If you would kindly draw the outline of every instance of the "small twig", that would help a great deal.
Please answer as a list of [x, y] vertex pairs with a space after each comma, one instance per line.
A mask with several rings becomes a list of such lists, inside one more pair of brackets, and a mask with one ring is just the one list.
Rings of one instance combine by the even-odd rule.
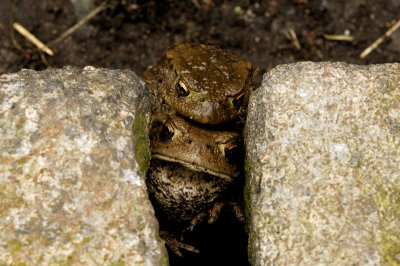
[[42, 61], [48, 68], [50, 65], [47, 60], [45, 54], [42, 52], [39, 53], [39, 54]]
[[295, 46], [298, 51], [299, 49], [300, 51], [301, 47], [296, 34], [294, 30], [293, 29], [289, 29], [289, 30], [284, 32], [285, 37], [291, 41], [294, 46]]
[[49, 55], [52, 56], [54, 55], [54, 52], [47, 46], [37, 38], [25, 28], [20, 24], [15, 22], [14, 24], [13, 22], [13, 28], [17, 31], [23, 36], [30, 42], [36, 46], [39, 50], [43, 51]]
[[66, 31], [57, 38], [49, 43], [47, 44], [50, 46], [51, 46], [61, 41], [70, 35], [88, 21], [100, 12], [104, 10], [109, 7], [104, 1], [103, 3], [98, 6], [82, 19]]
[[400, 27], [400, 19], [398, 22], [393, 25], [390, 29], [385, 32], [385, 34], [380, 37], [373, 43], [368, 47], [360, 54], [360, 58], [364, 58], [375, 49], [383, 42], [386, 37], [388, 37]]
[[[102, 11], [109, 7], [111, 5], [107, 5], [105, 1], [92, 11], [85, 17], [57, 38], [46, 45], [39, 40], [28, 31], [19, 24], [14, 22], [14, 15], [16, 3], [16, 0], [14, 0], [11, 7], [10, 14], [10, 23], [13, 27], [15, 29], [31, 42], [35, 44], [38, 49], [45, 52], [50, 55], [54, 54], [52, 50], [48, 46], [51, 46], [61, 41], [65, 38], [71, 34], [88, 21], [97, 14]], [[11, 30], [11, 38], [16, 48], [26, 53], [30, 53], [35, 51], [35, 49], [25, 49], [20, 46], [14, 36], [14, 32], [15, 31]], [[41, 56], [43, 62], [47, 65], [47, 62], [43, 61], [44, 56]], [[20, 31], [22, 27], [24, 30]], [[30, 35], [30, 37], [26, 37]], [[37, 39], [34, 41], [32, 40]]]
[[197, 0], [191, 0], [191, 1], [194, 5], [196, 8], [200, 9], [201, 7], [201, 6]]
[[328, 40], [341, 41], [349, 41], [349, 42], [353, 41], [354, 37], [353, 36], [343, 35], [332, 35], [324, 34], [323, 37]]

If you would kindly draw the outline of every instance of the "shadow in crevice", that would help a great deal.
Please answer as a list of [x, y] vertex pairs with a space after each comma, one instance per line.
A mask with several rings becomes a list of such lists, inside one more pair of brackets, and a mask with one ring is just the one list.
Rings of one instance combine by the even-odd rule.
[[247, 236], [243, 224], [238, 221], [233, 213], [226, 208], [222, 212], [218, 220], [214, 223], [210, 225], [206, 222], [197, 225], [193, 232], [188, 232], [185, 236], [185, 243], [192, 245], [199, 249], [200, 253], [198, 254], [186, 251], [182, 251], [184, 257], [180, 257], [168, 250], [170, 262], [170, 266], [191, 265], [197, 266], [204, 265], [249, 265], [247, 254]]

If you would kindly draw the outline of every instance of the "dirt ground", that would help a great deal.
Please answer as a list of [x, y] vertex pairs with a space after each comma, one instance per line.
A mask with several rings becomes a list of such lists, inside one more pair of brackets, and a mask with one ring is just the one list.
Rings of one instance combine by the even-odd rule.
[[[55, 52], [54, 56], [48, 56], [31, 49], [31, 45], [17, 33], [11, 39], [10, 14], [14, 14], [12, 21], [19, 22], [46, 44], [52, 41], [78, 21], [84, 13], [88, 13], [91, 8], [89, 4], [87, 10], [72, 3], [90, 3], [94, 0], [14, 0], [15, 6], [13, 13], [11, 0], [2, 0], [0, 7], [0, 74], [14, 72], [25, 67], [38, 70], [48, 67], [61, 67], [65, 65], [83, 66], [88, 65], [111, 68], [130, 68], [140, 75], [147, 66], [155, 63], [169, 45], [184, 42], [213, 43], [242, 55], [260, 68], [261, 74], [279, 64], [308, 60], [315, 61], [342, 61], [359, 64], [370, 64], [400, 61], [400, 30], [396, 31], [366, 58], [360, 59], [360, 53], [391, 27], [400, 17], [400, 0], [358, 0], [346, 1], [330, 0], [314, 1], [310, 0], [262, 1], [237, 0], [233, 1], [213, 0], [194, 0], [188, 1], [166, 0], [162, 1], [146, 0], [131, 0], [111, 1], [119, 4], [98, 14], [82, 28], [62, 41], [50, 46]], [[324, 34], [337, 35], [346, 35], [354, 37], [352, 41], [337, 41], [324, 39]], [[300, 45], [299, 50], [287, 37], [290, 30], [294, 32]], [[22, 49], [17, 49], [13, 42], [17, 42]], [[94, 6], [98, 5], [104, 0], [96, 0]]]
[[[17, 33], [12, 31], [11, 22], [18, 22], [24, 26], [44, 43], [49, 43], [75, 24], [92, 9], [101, 4], [104, 0], [1, 0], [0, 11], [0, 74], [15, 72], [23, 68], [40, 70], [49, 67], [61, 67], [67, 65], [131, 69], [140, 76], [147, 66], [155, 63], [168, 46], [178, 43], [189, 42], [212, 43], [231, 50], [248, 59], [261, 70], [255, 84], [260, 82], [262, 74], [279, 64], [308, 60], [315, 61], [342, 61], [358, 64], [370, 64], [400, 62], [400, 29], [387, 38], [382, 44], [364, 59], [360, 58], [360, 53], [383, 34], [400, 19], [400, 0], [354, 0], [350, 1], [332, 0], [288, 0], [280, 1], [274, 0], [264, 1], [236, 0], [232, 1], [214, 0], [193, 0], [189, 1], [167, 0], [130, 0], [110, 1], [112, 7], [100, 12], [80, 29], [61, 41], [49, 45], [54, 51], [54, 56], [49, 56], [37, 51], [33, 46]], [[349, 41], [326, 39], [325, 35], [343, 35], [354, 38]], [[178, 265], [182, 261], [176, 260], [173, 264]], [[196, 257], [197, 265], [203, 264]], [[293, 40], [297, 40], [299, 44], [297, 48]], [[217, 231], [226, 226], [222, 224], [219, 229], [217, 224]], [[237, 253], [233, 248], [231, 254]], [[223, 244], [216, 242], [214, 246]]]

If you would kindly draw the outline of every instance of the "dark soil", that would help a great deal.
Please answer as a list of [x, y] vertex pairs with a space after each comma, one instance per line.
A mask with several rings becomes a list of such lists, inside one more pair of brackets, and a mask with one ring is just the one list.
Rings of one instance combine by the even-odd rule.
[[[83, 17], [77, 14], [90, 12], [83, 10], [77, 11], [72, 2], [90, 3], [90, 0], [73, 1], [59, 0], [1, 0], [0, 11], [0, 74], [14, 72], [24, 68], [40, 70], [49, 67], [61, 67], [67, 65], [81, 66], [92, 65], [98, 67], [133, 69], [139, 76], [148, 65], [154, 64], [168, 46], [178, 43], [189, 42], [212, 43], [231, 50], [248, 59], [261, 69], [255, 83], [260, 82], [262, 74], [279, 64], [308, 60], [315, 61], [342, 61], [358, 64], [370, 64], [396, 62], [400, 62], [400, 30], [391, 35], [376, 49], [364, 59], [360, 59], [360, 53], [388, 30], [400, 17], [400, 0], [354, 0], [350, 1], [332, 0], [313, 1], [309, 0], [262, 1], [238, 0], [231, 1], [215, 0], [194, 0], [188, 1], [166, 0], [161, 1], [147, 0], [115, 0], [113, 7], [101, 12], [83, 27], [62, 41], [50, 46], [55, 51], [55, 55], [51, 57], [38, 52], [22, 37], [17, 33], [12, 34], [11, 22], [19, 22], [46, 44], [51, 42]], [[237, 233], [237, 226], [229, 231], [223, 221], [199, 234], [210, 237], [209, 249], [214, 250], [223, 245], [211, 237], [221, 232], [219, 239], [226, 237], [230, 243], [236, 243], [228, 235]], [[355, 37], [352, 41], [334, 41], [325, 39], [323, 34], [341, 35], [346, 34]], [[295, 32], [301, 48], [297, 49], [284, 33], [291, 29]], [[212, 263], [205, 258], [194, 257], [193, 261], [186, 261], [187, 265]], [[231, 254], [232, 260], [242, 264], [244, 254], [239, 255], [233, 246]], [[183, 262], [173, 257], [175, 265]], [[95, 0], [95, 6], [104, 1]]]
[[[254, 65], [259, 66], [261, 74], [279, 64], [308, 60], [317, 61], [342, 61], [359, 64], [370, 64], [400, 61], [400, 29], [364, 59], [358, 58], [361, 52], [383, 34], [399, 19], [400, 9], [400, 0], [359, 0], [345, 1], [331, 0], [313, 1], [309, 0], [263, 1], [254, 1], [238, 0], [233, 1], [211, 0], [173, 1], [135, 0], [122, 0], [121, 4], [100, 13], [91, 20], [85, 28], [79, 30], [63, 41], [50, 47], [55, 50], [55, 57], [46, 56], [44, 61], [37, 51], [31, 51], [32, 46], [15, 32], [15, 40], [24, 50], [17, 49], [11, 40], [10, 31], [11, 0], [2, 0], [0, 7], [0, 74], [18, 71], [23, 68], [39, 69], [69, 65], [82, 66], [89, 65], [111, 68], [130, 68], [140, 75], [148, 65], [154, 64], [167, 47], [173, 44], [184, 42], [212, 43], [233, 51], [250, 60]], [[72, 3], [65, 0], [14, 0], [16, 4], [13, 20], [23, 25], [42, 41], [48, 43], [56, 38], [79, 20]], [[332, 34], [341, 35], [347, 33], [355, 38], [350, 42], [325, 40], [323, 34]], [[293, 28], [302, 47], [298, 51], [283, 33]], [[74, 1], [77, 2], [92, 2], [89, 0]], [[102, 1], [96, 0], [96, 5]]]

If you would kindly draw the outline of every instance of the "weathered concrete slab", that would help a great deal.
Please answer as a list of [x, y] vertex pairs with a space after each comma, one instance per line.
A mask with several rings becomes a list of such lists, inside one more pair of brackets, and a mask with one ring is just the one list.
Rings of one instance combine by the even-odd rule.
[[67, 67], [39, 72], [24, 70], [14, 74], [0, 76], [0, 264], [13, 265], [21, 264], [32, 265], [105, 265], [116, 264], [137, 265], [156, 265], [168, 263], [165, 249], [158, 235], [158, 224], [146, 192], [145, 173], [150, 157], [147, 129], [150, 108], [148, 94], [142, 81], [131, 71], [96, 69], [90, 66], [83, 69]]
[[264, 76], [263, 84], [251, 97], [247, 124], [245, 129], [247, 182], [246, 192], [248, 210], [251, 216], [249, 224], [250, 232], [249, 255], [253, 265], [311, 265], [318, 264], [341, 265], [389, 265], [400, 264], [400, 64], [389, 64], [365, 66], [350, 65], [343, 63], [318, 63], [304, 62], [279, 66]]

